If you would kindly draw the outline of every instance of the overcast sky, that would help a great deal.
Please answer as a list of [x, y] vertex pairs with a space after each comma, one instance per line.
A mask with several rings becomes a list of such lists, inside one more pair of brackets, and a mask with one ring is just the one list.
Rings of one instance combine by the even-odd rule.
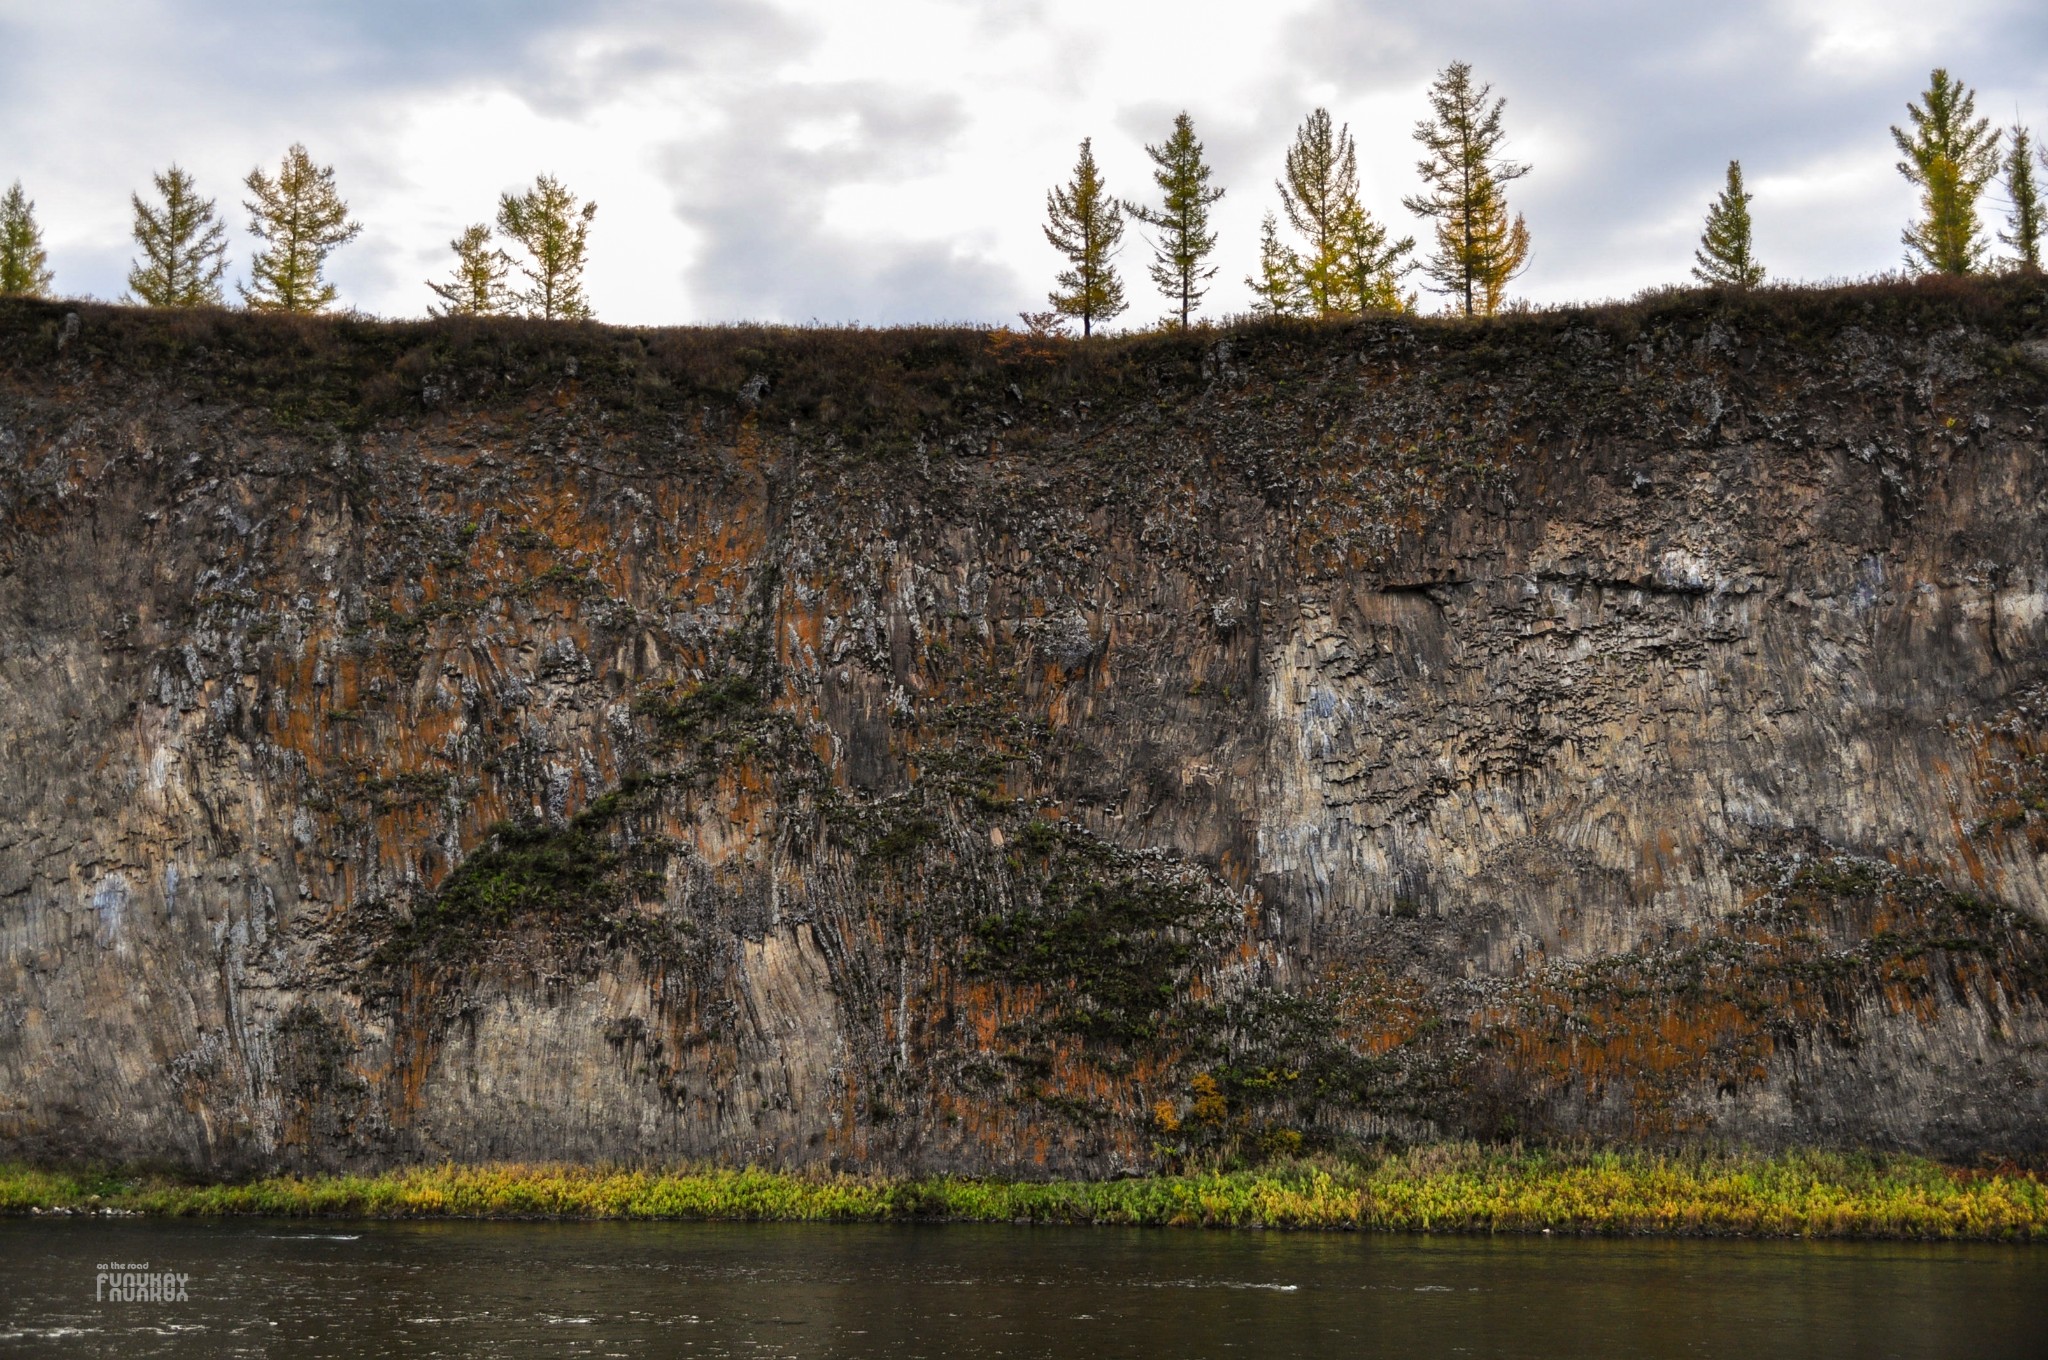
[[[1518, 290], [1538, 303], [1614, 297], [1685, 277], [1703, 214], [1733, 156], [1751, 180], [1758, 252], [1776, 278], [1858, 277], [1896, 268], [1913, 202], [1887, 133], [1939, 63], [1979, 91], [1979, 113], [2048, 127], [2048, 3], [2037, 0], [1737, 0], [1686, 6], [1671, 0], [1466, 0], [1425, 18], [1406, 0], [527, 0], [0, 0], [0, 185], [19, 177], [36, 203], [60, 293], [118, 297], [132, 251], [128, 193], [175, 159], [220, 203], [235, 231], [236, 277], [248, 256], [240, 180], [296, 140], [332, 166], [365, 231], [330, 264], [344, 302], [386, 316], [420, 315], [451, 260], [447, 239], [544, 170], [598, 203], [588, 283], [600, 319], [641, 325], [714, 321], [1002, 322], [1042, 305], [1057, 259], [1040, 234], [1045, 190], [1069, 174], [1080, 138], [1090, 135], [1114, 193], [1149, 192], [1144, 150], [1186, 108], [1225, 187], [1212, 313], [1245, 309], [1260, 216], [1277, 203], [1273, 179], [1296, 124], [1318, 104], [1354, 129], [1367, 206], [1402, 232], [1417, 229], [1399, 201], [1417, 188], [1411, 132], [1435, 70], [1463, 58], [1506, 99], [1512, 154], [1535, 165], [1511, 197], [1533, 233], [1533, 263]], [[1135, 324], [1165, 312], [1143, 275], [1144, 244], [1133, 235], [1122, 259]]]

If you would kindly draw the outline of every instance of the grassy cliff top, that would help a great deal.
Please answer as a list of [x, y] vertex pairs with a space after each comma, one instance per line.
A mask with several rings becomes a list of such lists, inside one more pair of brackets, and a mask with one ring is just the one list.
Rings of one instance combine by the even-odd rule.
[[1624, 345], [1655, 339], [1661, 349], [1711, 334], [1817, 352], [1848, 328], [1911, 337], [1962, 325], [2005, 345], [2048, 332], [2048, 291], [2038, 277], [1931, 278], [1833, 287], [1769, 287], [1753, 291], [1661, 290], [1624, 303], [1528, 311], [1485, 320], [1436, 317], [1245, 321], [1191, 330], [1048, 341], [1006, 330], [965, 327], [852, 328], [745, 325], [643, 328], [514, 319], [370, 320], [351, 317], [292, 317], [213, 309], [163, 311], [80, 302], [0, 299], [0, 370], [13, 385], [60, 386], [80, 380], [154, 382], [196, 402], [264, 409], [284, 422], [361, 429], [435, 409], [512, 407], [535, 401], [588, 403], [621, 417], [747, 411], [765, 428], [814, 427], [853, 444], [935, 432], [1000, 411], [1022, 418], [1093, 404], [1153, 403], [1208, 386], [1222, 365], [1274, 379], [1354, 354], [1452, 377], [1542, 380], [1556, 362], [1560, 336], [1593, 337]]

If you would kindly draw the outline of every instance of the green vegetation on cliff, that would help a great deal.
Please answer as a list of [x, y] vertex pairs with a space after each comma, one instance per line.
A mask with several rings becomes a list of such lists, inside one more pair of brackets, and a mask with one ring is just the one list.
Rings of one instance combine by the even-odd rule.
[[996, 1222], [1411, 1231], [1654, 1233], [1702, 1235], [2048, 1240], [2048, 1184], [2035, 1171], [1965, 1170], [1922, 1159], [1804, 1152], [1780, 1157], [1512, 1151], [1446, 1144], [1359, 1163], [1298, 1163], [1269, 1168], [1107, 1181], [1013, 1181], [947, 1177], [897, 1178], [704, 1168], [658, 1171], [539, 1165], [442, 1165], [363, 1176], [277, 1177], [234, 1184], [195, 1185], [151, 1175], [46, 1172], [15, 1166], [0, 1168], [0, 1213], [135, 1213], [176, 1216], [231, 1215], [839, 1221], [967, 1220]]

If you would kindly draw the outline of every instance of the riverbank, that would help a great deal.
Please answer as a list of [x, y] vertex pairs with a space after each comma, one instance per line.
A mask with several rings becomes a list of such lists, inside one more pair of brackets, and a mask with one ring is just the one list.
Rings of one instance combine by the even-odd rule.
[[2036, 1172], [1965, 1170], [1917, 1158], [1805, 1152], [1780, 1156], [1502, 1151], [1456, 1146], [1425, 1148], [1364, 1162], [1307, 1162], [1272, 1168], [1102, 1181], [1010, 1181], [946, 1177], [896, 1178], [699, 1167], [663, 1171], [524, 1164], [420, 1167], [372, 1175], [284, 1176], [232, 1183], [192, 1183], [161, 1174], [0, 1167], [0, 1213], [623, 1219], [767, 1221], [964, 1221], [1392, 1231], [1542, 1232], [2048, 1241], [2048, 1181]]

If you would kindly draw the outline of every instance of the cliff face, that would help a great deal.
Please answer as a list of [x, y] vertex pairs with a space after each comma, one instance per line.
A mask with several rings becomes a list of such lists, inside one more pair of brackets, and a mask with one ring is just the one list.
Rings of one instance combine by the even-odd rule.
[[0, 320], [0, 1155], [163, 1159], [208, 1167], [375, 1165], [419, 1157], [654, 1158], [1108, 1172], [1205, 1146], [1264, 1152], [1388, 1134], [1866, 1143], [1966, 1156], [2048, 1149], [2048, 297], [2023, 285], [1674, 301], [1476, 326], [1380, 323], [1052, 347], [986, 333], [640, 332], [524, 326], [309, 324], [6, 303]]

